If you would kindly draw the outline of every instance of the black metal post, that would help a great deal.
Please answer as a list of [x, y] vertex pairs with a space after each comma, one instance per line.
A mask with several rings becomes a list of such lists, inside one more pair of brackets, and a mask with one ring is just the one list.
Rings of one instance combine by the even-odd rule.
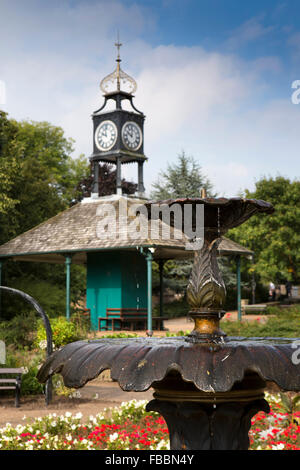
[[121, 195], [122, 195], [121, 178], [121, 162], [119, 157], [117, 157], [116, 162], [116, 194]]
[[138, 190], [139, 196], [142, 196], [144, 194], [145, 190], [143, 178], [143, 167], [144, 161], [139, 161], [138, 164]]
[[94, 161], [93, 166], [93, 183], [92, 192], [93, 194], [98, 196], [99, 194], [99, 163], [98, 161]]
[[[0, 286], [0, 291], [1, 289], [10, 293], [19, 295], [35, 309], [41, 317], [45, 327], [47, 343], [46, 352], [48, 358], [52, 354], [53, 350], [52, 343], [52, 331], [50, 323], [48, 318], [44, 311], [37, 301], [32, 297], [22, 291], [12, 288], [8, 287]], [[52, 398], [52, 379], [53, 378], [49, 377], [46, 383], [45, 390], [45, 400], [47, 406], [51, 402]]]

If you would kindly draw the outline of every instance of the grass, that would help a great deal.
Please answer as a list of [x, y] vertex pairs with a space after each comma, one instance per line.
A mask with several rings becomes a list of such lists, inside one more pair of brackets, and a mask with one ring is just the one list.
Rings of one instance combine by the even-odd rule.
[[300, 337], [300, 305], [296, 305], [288, 309], [281, 309], [274, 307], [269, 310], [270, 315], [265, 323], [261, 322], [260, 317], [256, 320], [252, 321], [243, 320], [242, 322], [225, 320], [221, 321], [221, 327], [228, 336], [263, 337], [287, 337], [289, 338]]

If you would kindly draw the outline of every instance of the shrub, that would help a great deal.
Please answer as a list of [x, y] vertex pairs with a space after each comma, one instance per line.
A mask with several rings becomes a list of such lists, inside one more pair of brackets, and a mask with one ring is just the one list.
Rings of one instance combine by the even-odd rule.
[[[82, 336], [75, 324], [64, 317], [58, 317], [50, 319], [50, 323], [52, 331], [52, 336], [54, 347], [58, 348], [66, 344], [82, 339]], [[45, 346], [46, 336], [46, 332], [42, 321], [39, 321], [37, 330], [37, 334], [35, 344], [39, 348]]]
[[18, 348], [27, 347], [31, 347], [35, 338], [33, 333], [36, 327], [37, 320], [35, 312], [30, 312], [17, 315], [10, 320], [6, 321], [2, 321], [0, 324], [0, 338], [8, 345], [12, 345]]
[[21, 395], [38, 395], [43, 393], [43, 385], [38, 381], [36, 377], [38, 371], [38, 367], [39, 366], [35, 365], [28, 368], [28, 369], [22, 377], [21, 388]]

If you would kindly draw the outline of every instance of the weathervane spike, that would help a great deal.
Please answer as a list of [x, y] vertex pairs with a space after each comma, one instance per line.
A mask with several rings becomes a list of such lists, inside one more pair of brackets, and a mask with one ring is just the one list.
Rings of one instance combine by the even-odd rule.
[[120, 48], [122, 45], [122, 43], [120, 43], [119, 36], [119, 30], [117, 33], [117, 42], [115, 43], [115, 47], [116, 45], [118, 51], [117, 56], [116, 62], [117, 62], [116, 78], [117, 82], [117, 91], [120, 91], [120, 61], [121, 63], [120, 54]]
[[[116, 69], [110, 74], [103, 79], [100, 84], [100, 87], [104, 94], [108, 94], [115, 91], [120, 92], [121, 90], [121, 84], [127, 88], [126, 92], [132, 95], [136, 91], [137, 87], [135, 80], [123, 71], [120, 66], [121, 59], [120, 56], [120, 48], [122, 45], [119, 38], [119, 30], [117, 33], [117, 42], [114, 44], [117, 48], [117, 60], [116, 58], [117, 65]], [[116, 89], [114, 88], [116, 85]]]
[[117, 46], [118, 53], [116, 61], [119, 62], [121, 62], [120, 55], [120, 48], [122, 45], [122, 43], [120, 43], [119, 34], [119, 30], [117, 33], [117, 42], [115, 44], [116, 48]]

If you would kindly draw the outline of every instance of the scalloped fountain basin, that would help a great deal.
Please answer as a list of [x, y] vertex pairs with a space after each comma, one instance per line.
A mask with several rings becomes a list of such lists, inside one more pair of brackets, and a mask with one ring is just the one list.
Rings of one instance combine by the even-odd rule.
[[[274, 209], [270, 203], [250, 199], [183, 198], [158, 202], [170, 206], [174, 204], [192, 204], [193, 208], [198, 204], [205, 204], [204, 218], [205, 226], [203, 247], [195, 253], [195, 259], [187, 291], [187, 298], [191, 308], [189, 315], [195, 322], [194, 330], [187, 337], [114, 339], [106, 338], [90, 341], [80, 341], [69, 344], [52, 354], [38, 371], [38, 379], [43, 383], [53, 374], [60, 373], [67, 387], [80, 388], [106, 369], [111, 369], [111, 376], [124, 391], [144, 391], [153, 386], [154, 398], [146, 407], [148, 411], [157, 411], [166, 419], [170, 437], [170, 448], [175, 450], [246, 450], [249, 446], [248, 432], [251, 425], [251, 419], [260, 409], [269, 413], [269, 407], [263, 395], [267, 382], [274, 382], [284, 391], [300, 391], [300, 365], [295, 358], [296, 339], [282, 338], [254, 338], [226, 337], [218, 325], [225, 312], [223, 308], [226, 296], [226, 290], [217, 262], [217, 248], [219, 239], [228, 229], [236, 227], [257, 213], [273, 214]], [[156, 203], [150, 202], [146, 204], [149, 219], [151, 217], [151, 205]]]
[[61, 373], [66, 387], [77, 388], [82, 387], [89, 381], [95, 378], [106, 369], [111, 369], [111, 378], [118, 382], [123, 391], [144, 391], [150, 388], [155, 382], [159, 382], [172, 370], [179, 372], [184, 381], [192, 382], [199, 390], [206, 392], [225, 392], [230, 390], [235, 382], [242, 381], [245, 373], [251, 371], [257, 373], [263, 380], [274, 382], [283, 390], [298, 391], [300, 387], [300, 366], [293, 363], [292, 357], [295, 352], [295, 339], [283, 338], [249, 338], [233, 337], [225, 338], [224, 343], [193, 343], [187, 342], [185, 337], [173, 337], [171, 338], [148, 338], [114, 339], [107, 338], [90, 341], [80, 341], [69, 344], [57, 351], [47, 360], [38, 373], [38, 379], [43, 382], [54, 373]]

